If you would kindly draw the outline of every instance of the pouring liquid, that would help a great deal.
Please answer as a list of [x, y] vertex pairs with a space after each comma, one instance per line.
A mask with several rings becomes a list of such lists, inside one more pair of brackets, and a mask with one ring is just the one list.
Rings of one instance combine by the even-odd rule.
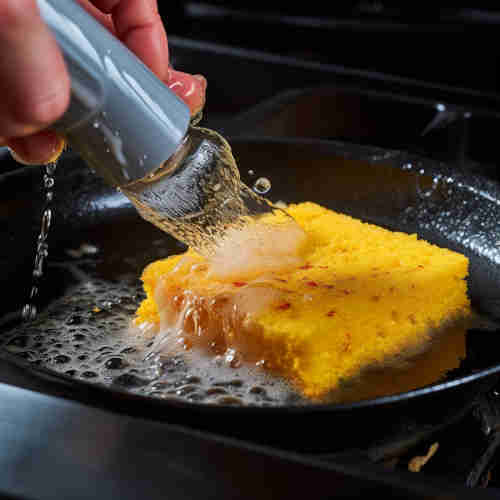
[[[255, 192], [241, 181], [239, 172], [229, 144], [224, 138], [212, 130], [192, 126], [177, 152], [159, 169], [148, 177], [119, 188], [132, 201], [142, 217], [202, 254], [207, 256], [213, 254], [221, 244], [228, 233], [245, 227], [249, 221], [280, 209], [257, 193], [267, 194], [271, 186], [268, 179], [259, 179], [256, 183]], [[293, 220], [289, 215], [286, 222], [294, 224]]]
[[33, 320], [37, 314], [37, 307], [36, 302], [39, 292], [40, 281], [43, 275], [45, 262], [48, 256], [48, 244], [47, 242], [51, 225], [53, 213], [52, 208], [53, 194], [53, 190], [55, 182], [54, 176], [56, 171], [56, 162], [44, 166], [43, 184], [45, 192], [45, 205], [42, 214], [40, 232], [38, 236], [33, 270], [32, 275], [32, 282], [29, 296], [29, 300], [22, 309], [22, 316], [25, 321]]

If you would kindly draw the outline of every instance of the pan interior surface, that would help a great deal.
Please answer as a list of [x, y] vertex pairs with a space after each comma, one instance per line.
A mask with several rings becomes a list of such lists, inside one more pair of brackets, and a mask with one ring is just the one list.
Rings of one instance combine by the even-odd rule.
[[[251, 184], [256, 177], [265, 176], [272, 181], [271, 200], [288, 202], [312, 201], [327, 207], [388, 228], [418, 235], [432, 243], [464, 253], [470, 260], [469, 295], [479, 320], [472, 329], [463, 326], [450, 329], [425, 353], [404, 366], [372, 373], [345, 388], [337, 402], [357, 401], [406, 392], [431, 384], [438, 390], [441, 382], [458, 381], [469, 375], [498, 367], [500, 356], [495, 348], [500, 312], [499, 266], [500, 262], [500, 188], [497, 183], [457, 168], [394, 151], [321, 141], [297, 142], [240, 139], [232, 142], [244, 182]], [[214, 372], [206, 360], [192, 367], [180, 356], [169, 358], [158, 356], [146, 359], [148, 344], [129, 334], [128, 325], [143, 295], [138, 278], [144, 266], [153, 261], [183, 251], [183, 246], [140, 219], [120, 196], [104, 189], [99, 196], [127, 208], [107, 219], [89, 218], [86, 231], [78, 231], [77, 219], [89, 217], [82, 206], [69, 207], [63, 203], [64, 192], [55, 193], [55, 218], [61, 209], [72, 223], [56, 225], [50, 239], [58, 246], [51, 254], [40, 293], [47, 303], [35, 320], [28, 323], [11, 322], [3, 325], [2, 352], [36, 370], [49, 371], [80, 382], [103, 385], [149, 398], [181, 400], [193, 404], [248, 406], [286, 406], [315, 404], [304, 399], [279, 379], [245, 367], [229, 368], [222, 366]], [[457, 368], [434, 379], [423, 376], [429, 366], [445, 356], [457, 356]], [[63, 158], [56, 183], [62, 185], [71, 170]], [[110, 203], [99, 204], [97, 200], [92, 209], [110, 212]]]

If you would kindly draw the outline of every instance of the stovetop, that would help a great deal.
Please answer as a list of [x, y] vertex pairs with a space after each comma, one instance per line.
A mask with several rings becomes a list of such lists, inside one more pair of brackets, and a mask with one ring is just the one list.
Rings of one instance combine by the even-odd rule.
[[301, 455], [143, 419], [129, 417], [0, 383], [0, 399], [2, 403], [0, 463], [2, 467], [0, 496], [10, 499], [96, 498], [149, 499], [173, 498], [178, 499], [209, 498], [228, 499], [263, 498], [363, 498], [378, 494], [390, 499], [429, 499], [448, 498], [480, 500], [498, 498], [500, 490], [493, 488], [468, 489], [453, 481], [438, 474], [394, 470], [396, 463], [407, 458], [387, 458], [382, 466], [354, 456], [341, 459]]
[[[500, 14], [486, 6], [456, 9], [407, 10], [382, 2], [360, 2], [354, 7], [320, 8], [306, 12], [284, 3], [271, 9], [250, 9], [238, 2], [179, 2], [172, 8], [161, 3], [170, 36], [173, 63], [178, 69], [206, 75], [209, 85], [204, 124], [230, 136], [253, 135], [333, 139], [403, 149], [453, 163], [458, 168], [472, 168], [498, 181], [496, 146], [489, 138], [490, 130], [499, 130], [500, 104], [497, 42]], [[441, 498], [445, 493], [451, 498], [498, 498], [500, 490], [500, 386], [480, 395], [451, 420], [413, 428], [374, 447], [317, 455], [294, 453], [102, 410], [67, 400], [41, 382], [3, 367], [0, 371], [0, 399], [3, 409], [0, 422], [2, 476], [0, 490], [7, 498], [165, 498], [241, 498], [358, 497], [381, 493], [387, 498]], [[349, 119], [361, 108], [380, 120], [370, 123]]]
[[482, 2], [456, 7], [433, 3], [432, 7], [380, 1], [337, 2], [333, 4], [314, 2], [309, 5], [281, 1], [249, 6], [248, 2], [234, 1], [224, 2], [215, 0], [193, 1], [184, 0], [172, 11], [170, 5], [161, 4], [169, 34], [207, 42], [214, 42], [247, 49], [260, 50], [273, 54], [360, 70], [377, 72], [453, 86], [497, 93], [499, 86], [498, 30], [500, 22], [500, 11], [497, 6]]

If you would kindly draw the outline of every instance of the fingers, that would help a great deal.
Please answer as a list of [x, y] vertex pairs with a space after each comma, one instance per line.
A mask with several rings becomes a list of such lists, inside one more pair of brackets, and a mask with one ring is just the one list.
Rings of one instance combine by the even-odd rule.
[[103, 24], [109, 23], [109, 19], [103, 19], [103, 14], [110, 14], [113, 21], [115, 34], [165, 83], [189, 105], [192, 114], [195, 114], [203, 108], [205, 101], [206, 80], [200, 76], [194, 77], [188, 74], [168, 69], [169, 57], [167, 37], [163, 23], [159, 15], [157, 0], [79, 0], [91, 13], [100, 8], [99, 18]]
[[112, 33], [115, 34], [115, 31], [113, 21], [111, 15], [104, 12], [95, 6], [92, 2], [92, 0], [76, 0], [85, 10], [97, 20]]
[[168, 46], [166, 33], [163, 23], [159, 14], [156, 0], [91, 0], [92, 4], [107, 14], [111, 14], [116, 35], [162, 80], [166, 80], [168, 76]]
[[53, 132], [46, 130], [26, 137], [18, 138], [8, 140], [6, 144], [10, 147], [12, 155], [18, 162], [29, 165], [36, 165], [48, 163], [55, 161], [62, 152], [65, 146], [65, 141], [59, 136]]
[[170, 89], [174, 92], [189, 106], [192, 117], [193, 116], [203, 109], [205, 102], [205, 96], [207, 85], [206, 79], [201, 75], [192, 75], [171, 69], [169, 70], [169, 78], [166, 82]]
[[0, 96], [0, 137], [18, 137], [31, 135], [45, 128], [63, 114], [69, 102], [70, 90], [70, 81], [62, 56], [53, 37], [41, 18], [35, 0], [1, 0], [0, 5]]

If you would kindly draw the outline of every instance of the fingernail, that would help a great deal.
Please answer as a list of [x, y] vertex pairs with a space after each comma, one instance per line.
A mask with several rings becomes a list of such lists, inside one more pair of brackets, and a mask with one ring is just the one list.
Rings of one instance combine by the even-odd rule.
[[57, 136], [58, 140], [55, 145], [54, 149], [52, 150], [52, 154], [48, 159], [44, 161], [45, 164], [49, 163], [53, 163], [56, 162], [64, 150], [66, 146], [66, 142], [64, 138]]
[[53, 132], [48, 131], [44, 131], [34, 135], [22, 138], [8, 140], [8, 144], [12, 157], [20, 163], [28, 165], [38, 165], [55, 161], [59, 157], [65, 146], [65, 141], [59, 136]]
[[195, 79], [197, 79], [201, 84], [203, 89], [205, 90], [207, 87], [207, 80], [203, 75], [199, 74], [197, 74], [193, 75]]

